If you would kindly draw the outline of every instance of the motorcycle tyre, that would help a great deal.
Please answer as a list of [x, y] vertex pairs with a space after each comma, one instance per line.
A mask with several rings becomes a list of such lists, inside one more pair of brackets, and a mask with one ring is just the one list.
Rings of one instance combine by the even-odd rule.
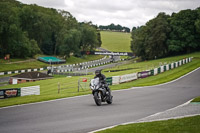
[[113, 99], [112, 101], [113, 96], [108, 96], [111, 97], [107, 100], [105, 101], [109, 104], [112, 104]]
[[[94, 92], [94, 99], [97, 106], [101, 106], [101, 94], [98, 90], [97, 92]], [[99, 96], [99, 94], [100, 94], [100, 95]]]

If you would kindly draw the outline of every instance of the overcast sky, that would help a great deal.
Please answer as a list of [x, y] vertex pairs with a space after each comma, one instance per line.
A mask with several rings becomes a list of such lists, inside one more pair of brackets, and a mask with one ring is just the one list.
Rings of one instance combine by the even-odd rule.
[[68, 11], [80, 22], [85, 21], [87, 22], [92, 21], [93, 24], [102, 25], [108, 25], [112, 23], [117, 24], [128, 27], [132, 29], [133, 26], [139, 26], [143, 25], [149, 20], [155, 17], [156, 17], [159, 12], [164, 12], [170, 15], [174, 12], [179, 12], [180, 10], [187, 9], [195, 9], [200, 6], [200, 0], [17, 0], [23, 3], [30, 4], [36, 4], [40, 6], [49, 7], [58, 9], [62, 9]]

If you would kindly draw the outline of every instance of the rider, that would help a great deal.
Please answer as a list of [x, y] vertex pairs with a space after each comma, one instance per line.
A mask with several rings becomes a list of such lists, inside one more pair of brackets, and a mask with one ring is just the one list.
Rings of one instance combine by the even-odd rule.
[[106, 82], [106, 76], [101, 73], [101, 70], [96, 70], [95, 73], [95, 77], [93, 78], [99, 78], [100, 83], [102, 83], [105, 87], [107, 91], [111, 94], [110, 88], [108, 86]]

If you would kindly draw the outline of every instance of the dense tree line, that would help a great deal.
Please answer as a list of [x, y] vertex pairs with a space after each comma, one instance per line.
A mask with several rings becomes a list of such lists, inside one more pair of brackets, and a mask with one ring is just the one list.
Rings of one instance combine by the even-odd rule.
[[122, 27], [122, 26], [118, 24], [119, 25], [116, 25], [112, 23], [113, 24], [111, 24], [107, 26], [100, 25], [99, 28], [101, 30], [106, 30], [113, 31], [126, 32], [130, 32], [130, 29], [127, 27]]
[[164, 13], [160, 13], [153, 19], [147, 22], [146, 25], [139, 27], [133, 27], [132, 32], [131, 50], [137, 55], [142, 57], [143, 60], [145, 60], [164, 57], [174, 55], [180, 54], [189, 53], [200, 50], [200, 8], [198, 8], [194, 10], [186, 9], [188, 10], [183, 10], [177, 13], [173, 13], [171, 16]]
[[26, 5], [14, 0], [1, 0], [0, 3], [0, 57], [6, 56], [4, 54], [9, 54], [13, 57], [31, 57], [38, 53], [41, 53], [49, 55], [64, 55], [69, 57], [70, 54], [79, 55], [81, 50], [90, 50], [95, 48], [101, 46], [101, 38], [96, 26], [92, 25], [92, 22], [86, 23], [79, 23], [69, 12], [50, 8], [46, 8], [35, 5]]

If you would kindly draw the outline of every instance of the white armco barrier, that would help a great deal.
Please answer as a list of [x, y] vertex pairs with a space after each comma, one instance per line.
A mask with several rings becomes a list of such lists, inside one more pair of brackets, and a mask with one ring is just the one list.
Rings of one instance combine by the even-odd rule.
[[40, 86], [39, 85], [37, 86], [23, 87], [21, 89], [21, 96], [34, 95], [40, 95]]
[[138, 77], [137, 78], [137, 73], [131, 73], [133, 74], [128, 74], [120, 76], [120, 83], [131, 81], [137, 79]]
[[164, 66], [160, 66], [161, 70], [160, 71], [161, 73], [164, 72]]
[[154, 75], [157, 75], [158, 73], [158, 68], [155, 68], [154, 71]]
[[116, 85], [120, 83], [120, 76], [112, 76], [112, 85]]
[[182, 64], [182, 60], [179, 61], [179, 66], [183, 65]]
[[192, 60], [191, 56], [189, 59], [189, 62], [193, 61]]
[[166, 71], [170, 70], [169, 69], [169, 65], [167, 63], [166, 67]]
[[183, 64], [185, 64], [185, 59], [183, 59]]
[[175, 68], [174, 67], [174, 63], [171, 63], [171, 69]]
[[186, 58], [185, 61], [186, 65], [188, 62], [188, 58]]

